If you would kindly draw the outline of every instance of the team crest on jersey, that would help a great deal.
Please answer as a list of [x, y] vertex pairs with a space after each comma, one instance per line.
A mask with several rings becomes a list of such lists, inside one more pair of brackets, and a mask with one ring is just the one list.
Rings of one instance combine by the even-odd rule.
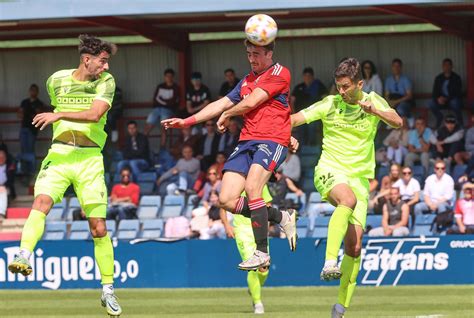
[[84, 89], [86, 93], [94, 93], [95, 91], [95, 85], [93, 83], [89, 83], [85, 85]]
[[66, 94], [69, 92], [70, 88], [71, 87], [63, 87], [63, 93]]

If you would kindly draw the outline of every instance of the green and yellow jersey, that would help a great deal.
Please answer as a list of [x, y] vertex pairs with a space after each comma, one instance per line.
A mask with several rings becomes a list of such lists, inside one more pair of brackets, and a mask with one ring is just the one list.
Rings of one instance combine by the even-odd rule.
[[[72, 75], [75, 69], [62, 70], [55, 73], [49, 77], [46, 84], [48, 93], [50, 97], [52, 106], [55, 108], [53, 112], [77, 112], [86, 110], [90, 108], [94, 100], [100, 100], [105, 102], [111, 107], [115, 89], [115, 82], [113, 76], [107, 72], [103, 72], [97, 80], [91, 81], [79, 81], [74, 79]], [[77, 131], [82, 133], [92, 141], [103, 148], [107, 137], [104, 127], [106, 122], [107, 111], [97, 123], [91, 122], [79, 122], [64, 120], [59, 120], [53, 124], [53, 140], [62, 134], [67, 131]]]
[[[367, 113], [358, 105], [352, 105], [345, 103], [340, 95], [331, 95], [301, 111], [307, 123], [321, 119], [323, 126], [322, 154], [317, 166], [334, 172], [338, 172], [350, 177], [369, 178], [374, 178], [375, 162], [374, 139], [376, 135], [379, 118]], [[363, 96], [362, 101], [369, 101], [373, 103], [376, 109], [383, 111], [394, 111], [382, 97], [373, 92], [369, 94], [363, 92]]]

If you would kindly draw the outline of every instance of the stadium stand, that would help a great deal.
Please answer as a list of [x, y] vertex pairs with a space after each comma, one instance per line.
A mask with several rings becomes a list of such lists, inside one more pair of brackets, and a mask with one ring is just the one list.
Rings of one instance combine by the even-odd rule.
[[137, 238], [139, 233], [140, 225], [139, 220], [122, 220], [119, 224], [117, 232], [117, 238], [123, 240], [131, 240]]
[[144, 220], [142, 224], [142, 230], [140, 234], [141, 239], [142, 238], [157, 238], [161, 237], [164, 227], [164, 223], [162, 219], [154, 219], [152, 220]]
[[47, 222], [46, 225], [45, 233], [43, 237], [44, 240], [61, 240], [65, 239], [67, 231], [67, 226], [66, 222], [62, 221], [59, 221], [55, 222]]
[[172, 195], [167, 195], [164, 199], [162, 210], [160, 216], [165, 219], [167, 218], [180, 216], [182, 212], [185, 205], [185, 203], [184, 196]]

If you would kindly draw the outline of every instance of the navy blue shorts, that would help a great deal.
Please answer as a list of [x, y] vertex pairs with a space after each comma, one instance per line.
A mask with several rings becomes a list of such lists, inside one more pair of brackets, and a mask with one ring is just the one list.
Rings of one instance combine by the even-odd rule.
[[269, 171], [273, 171], [279, 167], [284, 161], [288, 151], [287, 147], [275, 142], [266, 140], [250, 140], [239, 142], [225, 164], [223, 170], [237, 172], [247, 176], [249, 169], [252, 164], [259, 164]]

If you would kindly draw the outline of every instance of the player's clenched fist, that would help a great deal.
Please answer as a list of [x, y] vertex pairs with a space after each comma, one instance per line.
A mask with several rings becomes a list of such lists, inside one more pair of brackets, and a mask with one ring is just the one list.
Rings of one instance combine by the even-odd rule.
[[366, 112], [370, 114], [375, 114], [376, 112], [375, 106], [369, 101], [359, 101], [358, 103], [362, 109]]
[[227, 129], [230, 123], [229, 117], [224, 112], [219, 118], [219, 119], [217, 122], [217, 128], [220, 133], [224, 133]]

